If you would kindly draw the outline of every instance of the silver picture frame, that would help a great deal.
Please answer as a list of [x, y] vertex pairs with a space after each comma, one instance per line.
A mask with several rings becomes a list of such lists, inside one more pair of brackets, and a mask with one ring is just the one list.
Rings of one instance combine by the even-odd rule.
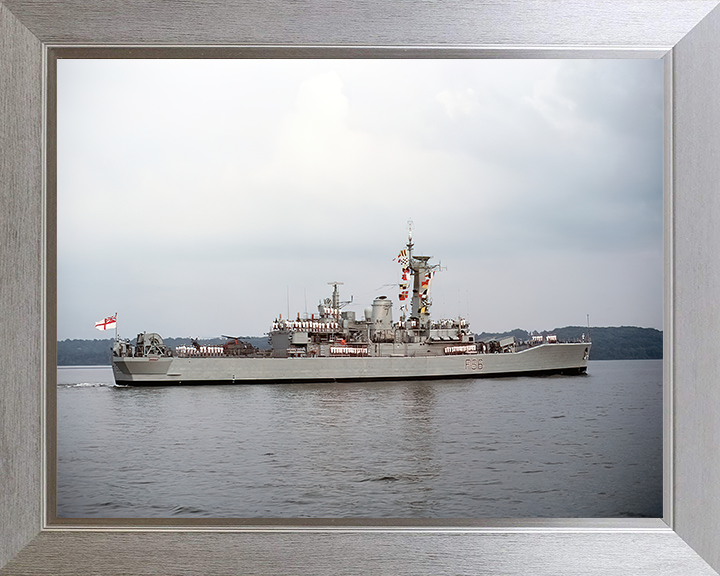
[[[0, 199], [0, 517], [0, 574], [216, 574], [239, 573], [268, 574], [461, 574], [716, 574], [720, 564], [720, 402], [718, 341], [720, 265], [715, 255], [720, 235], [713, 222], [720, 171], [720, 100], [714, 97], [720, 85], [720, 11], [717, 0], [680, 0], [591, 2], [460, 1], [454, 4], [414, 1], [391, 3], [311, 2], [304, 5], [278, 2], [190, 3], [99, 1], [37, 3], [30, 0], [0, 0]], [[199, 51], [238, 50], [252, 58], [284, 50], [289, 57], [369, 56], [374, 57], [663, 57], [665, 69], [665, 202], [664, 519], [548, 520], [478, 520], [339, 522], [335, 520], [190, 523], [183, 521], [63, 523], [54, 518], [54, 401], [47, 384], [54, 369], [54, 195], [48, 192], [54, 179], [52, 138], [53, 60], [62, 50], [172, 50], [186, 47]]]

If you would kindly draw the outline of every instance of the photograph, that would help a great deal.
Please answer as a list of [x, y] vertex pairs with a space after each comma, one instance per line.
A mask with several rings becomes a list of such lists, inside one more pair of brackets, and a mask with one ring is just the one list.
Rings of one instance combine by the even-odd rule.
[[364, 59], [64, 59], [57, 61], [57, 518], [412, 518], [663, 518], [663, 64], [662, 60]]

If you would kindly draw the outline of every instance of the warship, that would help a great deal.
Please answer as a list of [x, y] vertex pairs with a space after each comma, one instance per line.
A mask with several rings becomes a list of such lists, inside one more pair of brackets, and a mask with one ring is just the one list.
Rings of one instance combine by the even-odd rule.
[[497, 376], [559, 374], [580, 374], [586, 372], [591, 344], [589, 337], [573, 342], [561, 342], [553, 335], [534, 335], [527, 342], [511, 337], [478, 341], [464, 318], [432, 320], [430, 288], [439, 264], [430, 264], [431, 256], [413, 255], [412, 228], [407, 243], [397, 256], [401, 277], [399, 284], [400, 319], [395, 323], [392, 318], [393, 301], [385, 295], [377, 296], [358, 319], [354, 311], [342, 310], [349, 302], [340, 302], [339, 282], [329, 282], [333, 287], [332, 296], [320, 301], [317, 314], [292, 319], [277, 317], [268, 333], [270, 349], [261, 351], [238, 338], [227, 336], [224, 345], [202, 346], [194, 340], [192, 345], [173, 348], [165, 344], [158, 333], [140, 333], [134, 343], [116, 336], [112, 352], [112, 367], [116, 385], [156, 385], [293, 383], [462, 378]]

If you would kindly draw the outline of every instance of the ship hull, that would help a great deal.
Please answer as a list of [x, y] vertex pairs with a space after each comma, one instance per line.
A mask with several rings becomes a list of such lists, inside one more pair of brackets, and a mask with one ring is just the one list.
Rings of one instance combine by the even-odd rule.
[[559, 373], [576, 374], [586, 372], [590, 343], [557, 343], [540, 345], [518, 352], [509, 353], [410, 357], [396, 356], [382, 357], [255, 358], [222, 357], [196, 358], [162, 357], [158, 358], [138, 357], [113, 357], [113, 373], [117, 384], [139, 386], [217, 384], [307, 383], [318, 382], [467, 378], [513, 375], [533, 375]]

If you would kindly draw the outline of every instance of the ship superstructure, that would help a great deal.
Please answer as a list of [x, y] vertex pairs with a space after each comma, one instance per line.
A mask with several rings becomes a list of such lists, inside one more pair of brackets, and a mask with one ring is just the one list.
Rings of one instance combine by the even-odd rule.
[[432, 322], [430, 314], [430, 283], [439, 265], [429, 264], [431, 256], [413, 256], [413, 241], [410, 233], [407, 245], [398, 255], [402, 276], [399, 286], [400, 320], [394, 323], [392, 317], [393, 303], [386, 295], [377, 296], [359, 319], [354, 311], [343, 311], [338, 288], [341, 282], [329, 282], [333, 287], [332, 296], [319, 304], [317, 315], [293, 320], [279, 318], [274, 321], [270, 332], [271, 356], [276, 358], [299, 357], [367, 356], [371, 357], [392, 356], [441, 356], [453, 353], [474, 353], [485, 349], [484, 343], [476, 344], [465, 318], [449, 319]]

